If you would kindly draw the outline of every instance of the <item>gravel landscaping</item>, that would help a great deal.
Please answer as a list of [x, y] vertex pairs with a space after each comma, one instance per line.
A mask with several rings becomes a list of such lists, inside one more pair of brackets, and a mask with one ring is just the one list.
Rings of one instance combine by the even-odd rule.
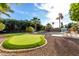
[[0, 50], [0, 55], [3, 56], [73, 56], [71, 55], [75, 56], [79, 56], [79, 39], [68, 38], [64, 37], [58, 37], [47, 35], [44, 37], [46, 38], [48, 42], [46, 46], [45, 44], [45, 46], [38, 49], [33, 50], [29, 51], [17, 52], [11, 52], [13, 53], [9, 52], [4, 52]]

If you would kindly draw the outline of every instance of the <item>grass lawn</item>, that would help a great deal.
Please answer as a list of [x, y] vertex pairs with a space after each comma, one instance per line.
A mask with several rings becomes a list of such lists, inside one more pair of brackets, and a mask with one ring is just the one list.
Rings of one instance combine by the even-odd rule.
[[2, 44], [4, 48], [11, 49], [27, 49], [25, 48], [29, 49], [27, 48], [32, 48], [43, 45], [45, 42], [44, 38], [45, 40], [44, 35], [38, 35], [28, 34], [24, 34], [18, 35], [20, 34], [15, 35], [14, 33], [14, 36], [6, 38], [6, 40], [2, 43], [4, 44]]

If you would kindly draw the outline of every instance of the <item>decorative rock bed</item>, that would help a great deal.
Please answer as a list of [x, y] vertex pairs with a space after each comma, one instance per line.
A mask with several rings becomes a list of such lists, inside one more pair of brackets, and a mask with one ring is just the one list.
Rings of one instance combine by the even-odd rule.
[[65, 33], [61, 32], [63, 33], [55, 33], [50, 35], [52, 36], [59, 37], [63, 37], [74, 38], [79, 39], [79, 34], [75, 33]]

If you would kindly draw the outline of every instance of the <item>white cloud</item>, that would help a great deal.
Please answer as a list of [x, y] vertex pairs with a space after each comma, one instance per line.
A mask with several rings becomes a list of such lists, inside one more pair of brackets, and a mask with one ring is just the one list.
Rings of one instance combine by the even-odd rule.
[[[56, 18], [58, 15], [58, 13], [62, 13], [64, 17], [63, 21], [64, 23], [65, 24], [69, 22], [70, 22], [69, 17], [68, 19], [69, 15], [68, 17], [67, 15], [69, 11], [69, 5], [72, 3], [79, 2], [79, 0], [54, 0], [56, 1], [51, 1], [51, 3], [42, 3], [41, 5], [35, 4], [36, 7], [40, 9], [48, 11], [48, 14], [47, 12], [46, 17], [50, 18], [49, 19], [48, 22], [50, 23], [55, 22], [55, 25], [53, 26], [58, 27], [58, 20], [56, 20]], [[68, 21], [68, 22], [66, 21], [67, 19]], [[66, 19], [65, 20], [65, 18], [66, 18]]]

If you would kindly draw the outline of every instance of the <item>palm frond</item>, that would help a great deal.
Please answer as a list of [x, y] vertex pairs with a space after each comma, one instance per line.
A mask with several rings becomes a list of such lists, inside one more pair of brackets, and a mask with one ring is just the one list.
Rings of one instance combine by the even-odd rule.
[[11, 16], [7, 13], [3, 12], [0, 12], [3, 14], [9, 17]]

